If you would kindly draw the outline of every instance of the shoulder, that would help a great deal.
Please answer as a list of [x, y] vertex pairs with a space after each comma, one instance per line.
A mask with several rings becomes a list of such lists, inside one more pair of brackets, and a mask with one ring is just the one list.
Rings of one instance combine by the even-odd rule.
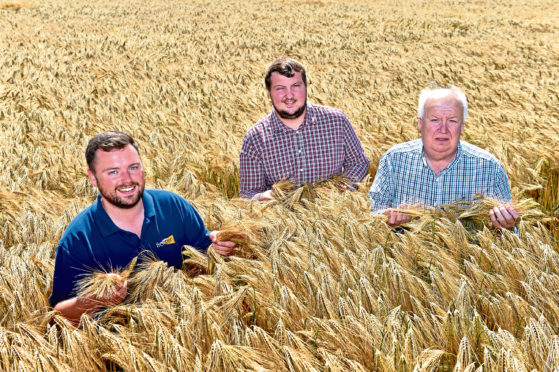
[[191, 208], [192, 206], [188, 201], [181, 196], [173, 192], [165, 190], [159, 189], [145, 189], [144, 192], [145, 196], [153, 200], [154, 205], [159, 206], [164, 206], [172, 204], [178, 204], [187, 206]]
[[[94, 206], [93, 204], [88, 207], [79, 213], [71, 220], [63, 234], [60, 241], [61, 243], [69, 239], [73, 236], [84, 234], [89, 235], [93, 229], [94, 221]], [[98, 202], [95, 200], [94, 204]]]
[[331, 117], [342, 119], [347, 119], [346, 115], [343, 111], [339, 109], [321, 105], [309, 103], [307, 103], [307, 108], [312, 115], [318, 118], [333, 118]]
[[423, 144], [421, 138], [418, 139], [398, 144], [392, 146], [384, 155], [388, 157], [402, 155], [412, 155], [421, 154], [423, 148]]
[[267, 131], [271, 130], [272, 112], [261, 119], [256, 123], [246, 132], [244, 137], [243, 142], [252, 141], [259, 140], [257, 139], [262, 138]]
[[478, 161], [491, 163], [497, 165], [501, 165], [500, 161], [491, 153], [479, 147], [464, 141], [459, 141], [462, 148], [463, 155], [467, 158], [473, 159]]

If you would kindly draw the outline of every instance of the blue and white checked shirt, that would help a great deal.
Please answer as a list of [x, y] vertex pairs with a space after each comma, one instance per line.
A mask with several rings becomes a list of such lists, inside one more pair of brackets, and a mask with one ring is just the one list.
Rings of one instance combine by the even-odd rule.
[[369, 192], [372, 210], [374, 214], [381, 213], [388, 208], [396, 208], [403, 203], [410, 205], [418, 204], [427, 207], [439, 207], [459, 200], [472, 201], [475, 194], [480, 193], [487, 197], [491, 197], [506, 203], [511, 202], [511, 194], [507, 176], [500, 162], [490, 153], [478, 147], [463, 141], [459, 142], [457, 154], [448, 166], [439, 172], [438, 177], [430, 167], [424, 155], [422, 138], [396, 145], [387, 151], [382, 157], [373, 183]]

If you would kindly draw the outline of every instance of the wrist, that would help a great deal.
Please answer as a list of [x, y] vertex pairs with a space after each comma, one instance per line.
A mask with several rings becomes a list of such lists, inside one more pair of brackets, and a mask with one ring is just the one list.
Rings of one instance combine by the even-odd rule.
[[96, 312], [105, 305], [98, 299], [87, 297], [86, 297], [81, 296], [76, 298], [76, 305], [86, 313], [91, 314]]

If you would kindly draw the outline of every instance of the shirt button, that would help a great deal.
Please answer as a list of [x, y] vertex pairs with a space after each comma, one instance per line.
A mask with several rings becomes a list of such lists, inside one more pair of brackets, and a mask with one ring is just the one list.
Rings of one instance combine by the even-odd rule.
[[303, 172], [303, 169], [301, 167], [300, 172]]

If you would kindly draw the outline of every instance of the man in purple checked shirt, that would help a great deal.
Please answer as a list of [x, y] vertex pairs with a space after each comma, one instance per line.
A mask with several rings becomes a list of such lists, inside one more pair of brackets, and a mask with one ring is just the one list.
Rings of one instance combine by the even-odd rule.
[[307, 84], [305, 70], [299, 62], [289, 57], [282, 57], [273, 62], [268, 68], [265, 78], [265, 84], [273, 106], [273, 111], [249, 129], [243, 140], [240, 157], [240, 193], [242, 197], [263, 201], [272, 199], [271, 186], [281, 180], [290, 180], [296, 184], [311, 183], [330, 178], [334, 175], [341, 175], [354, 182], [360, 182], [368, 172], [369, 161], [347, 116], [340, 110], [307, 102]]

